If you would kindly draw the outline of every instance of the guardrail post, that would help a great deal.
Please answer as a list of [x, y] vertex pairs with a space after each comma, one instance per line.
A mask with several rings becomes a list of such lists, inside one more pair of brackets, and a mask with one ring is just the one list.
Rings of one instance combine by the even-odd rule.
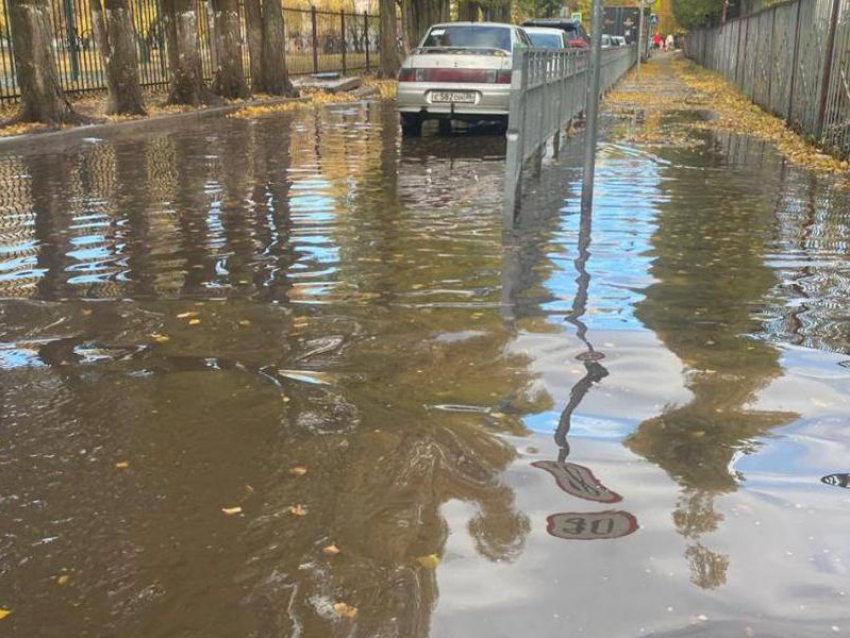
[[525, 98], [527, 79], [527, 59], [524, 50], [518, 50], [513, 54], [508, 128], [507, 132], [506, 165], [503, 220], [505, 229], [513, 227], [519, 195], [521, 171], [524, 160]]
[[318, 74], [318, 44], [317, 21], [317, 15], [315, 6], [311, 6], [310, 16], [311, 14], [312, 36], [313, 60], [313, 72]]

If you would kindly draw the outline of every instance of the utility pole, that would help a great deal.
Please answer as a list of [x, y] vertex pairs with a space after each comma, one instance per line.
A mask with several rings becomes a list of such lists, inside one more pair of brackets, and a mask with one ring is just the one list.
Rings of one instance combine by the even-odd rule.
[[603, 0], [593, 0], [591, 49], [589, 56], [589, 65], [587, 79], [585, 118], [586, 122], [585, 132], [584, 162], [581, 204], [582, 210], [590, 210], [592, 205], [597, 131], [597, 121], [600, 87], [603, 20]]

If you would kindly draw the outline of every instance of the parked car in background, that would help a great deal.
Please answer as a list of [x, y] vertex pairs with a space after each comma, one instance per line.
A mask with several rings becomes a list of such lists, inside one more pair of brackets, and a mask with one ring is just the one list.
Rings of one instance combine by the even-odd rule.
[[546, 27], [523, 27], [535, 48], [543, 48], [556, 49], [569, 48], [569, 43], [566, 33], [561, 29]]
[[627, 46], [627, 42], [625, 37], [623, 36], [611, 36], [612, 38], [612, 45], [614, 42], [618, 46]]
[[604, 33], [601, 37], [601, 44], [602, 48], [610, 48], [617, 45], [612, 43], [612, 37]]
[[535, 18], [524, 21], [522, 27], [539, 27], [556, 28], [562, 30], [566, 34], [570, 48], [589, 48], [589, 38], [586, 31], [580, 22], [567, 18]]
[[509, 24], [457, 22], [434, 25], [430, 28], [417, 48], [406, 57], [398, 76], [397, 107], [400, 112], [403, 134], [418, 135], [421, 131], [422, 122], [429, 119], [439, 119], [443, 127], [450, 126], [451, 120], [471, 121], [506, 120], [509, 112], [512, 54], [515, 47], [532, 47], [532, 42], [522, 28]]

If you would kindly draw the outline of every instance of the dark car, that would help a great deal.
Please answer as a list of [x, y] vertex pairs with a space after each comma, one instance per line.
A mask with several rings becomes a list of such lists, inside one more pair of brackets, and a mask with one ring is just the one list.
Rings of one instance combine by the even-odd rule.
[[567, 18], [535, 18], [524, 21], [522, 26], [556, 28], [560, 29], [566, 33], [570, 48], [589, 48], [589, 38], [586, 31], [580, 22]]

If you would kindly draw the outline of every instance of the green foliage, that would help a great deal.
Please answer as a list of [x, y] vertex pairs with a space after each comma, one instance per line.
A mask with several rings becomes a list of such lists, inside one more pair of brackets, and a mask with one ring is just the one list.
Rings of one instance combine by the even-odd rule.
[[672, 0], [672, 11], [677, 23], [682, 27], [686, 29], [691, 29], [695, 28], [716, 22], [722, 12], [723, 4], [723, 0]]

